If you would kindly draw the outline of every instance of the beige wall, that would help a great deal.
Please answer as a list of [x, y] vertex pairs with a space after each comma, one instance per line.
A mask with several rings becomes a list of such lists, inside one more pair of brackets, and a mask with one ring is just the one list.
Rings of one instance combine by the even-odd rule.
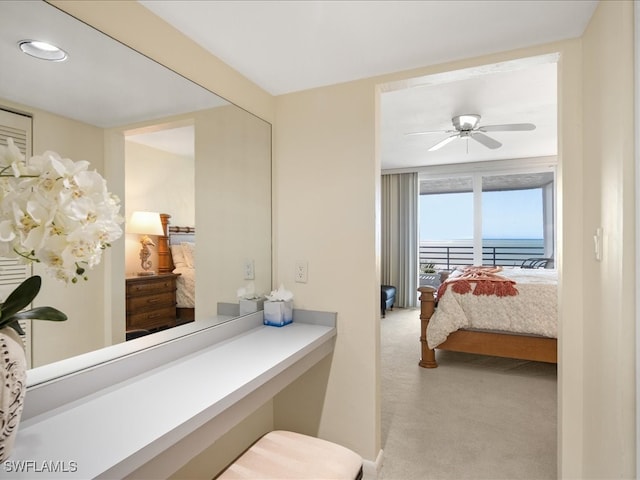
[[[200, 318], [217, 315], [218, 302], [238, 302], [237, 289], [253, 282], [257, 293], [269, 294], [271, 286], [271, 180], [271, 163], [270, 159], [271, 129], [265, 122], [234, 106], [225, 106], [197, 113], [195, 117], [196, 133], [196, 178], [195, 183], [197, 236], [198, 240], [197, 255], [196, 309]], [[255, 278], [251, 280], [244, 280], [243, 263], [249, 260], [253, 261]]]
[[[635, 474], [635, 352], [634, 348], [635, 328], [634, 311], [635, 299], [635, 193], [633, 64], [633, 2], [601, 2], [583, 38], [584, 68], [584, 213], [584, 275], [589, 279], [584, 311], [584, 419], [584, 439], [601, 439], [584, 443], [584, 478], [633, 478]], [[590, 239], [598, 225], [604, 229], [603, 257], [601, 262], [595, 262]]]
[[[104, 279], [104, 265], [99, 265], [88, 272], [89, 281], [71, 285], [55, 281], [41, 268], [35, 263], [33, 272], [41, 275], [43, 279], [42, 289], [34, 302], [35, 306], [50, 305], [64, 312], [68, 317], [67, 322], [59, 322], [34, 321], [32, 325], [32, 363], [34, 367], [46, 364], [105, 346], [104, 331], [104, 316], [102, 315]], [[51, 150], [75, 161], [86, 160], [91, 163], [91, 167], [104, 175], [103, 133], [101, 129], [24, 105], [17, 104], [0, 98], [0, 104], [33, 115], [33, 154], [40, 154], [47, 150]]]
[[[33, 367], [42, 365], [100, 348], [105, 347], [103, 310], [104, 300], [104, 266], [102, 263], [87, 273], [90, 280], [68, 285], [51, 279], [35, 264], [34, 272], [43, 275], [43, 287], [33, 305], [51, 305], [66, 313], [68, 317], [67, 322], [57, 323], [39, 321], [32, 324], [32, 339]], [[104, 175], [103, 130], [98, 128], [59, 116], [39, 111], [33, 111], [33, 150], [35, 154], [51, 149], [75, 161], [88, 160], [93, 168]]]
[[[181, 156], [133, 142], [127, 141], [125, 145], [125, 209], [123, 213], [125, 219], [129, 220], [134, 211], [152, 211], [171, 214], [170, 224], [181, 226], [193, 226], [195, 222], [195, 165], [193, 156]], [[140, 270], [140, 234], [125, 234], [125, 270], [128, 275], [133, 275]], [[157, 267], [157, 248], [151, 247], [152, 270]]]
[[[576, 41], [570, 41], [360, 81], [278, 97], [274, 140], [276, 164], [275, 191], [278, 278], [291, 285], [295, 258], [306, 258], [309, 262], [309, 283], [293, 285], [296, 302], [304, 308], [338, 310], [338, 341], [330, 370], [317, 377], [317, 382], [327, 382], [321, 415], [316, 425], [294, 409], [305, 398], [304, 389], [288, 389], [276, 401], [276, 425], [309, 429], [315, 426], [317, 434], [353, 447], [369, 460], [374, 460], [380, 448], [378, 389], [379, 334], [378, 330], [377, 223], [380, 173], [376, 149], [376, 90], [382, 84], [429, 74], [555, 52], [561, 53], [559, 98], [561, 129], [568, 129], [581, 119], [580, 99], [573, 94], [580, 81], [580, 50]], [[569, 135], [562, 143], [560, 153], [562, 178], [559, 223], [581, 221], [582, 188], [575, 179], [581, 176], [581, 137]], [[566, 338], [570, 346], [560, 368], [570, 368], [568, 375], [578, 379], [561, 396], [560, 404], [563, 435], [580, 445], [582, 417], [574, 412], [582, 397], [582, 344]], [[582, 279], [579, 274], [581, 257], [568, 255], [569, 264], [561, 265], [564, 275], [573, 281], [563, 289], [562, 321], [567, 331], [581, 331]], [[582, 242], [582, 230], [570, 229], [559, 236], [559, 260], [567, 250], [581, 251], [572, 246]], [[581, 449], [566, 448], [562, 466], [569, 471], [580, 472]], [[315, 182], [301, 182], [300, 178], [313, 178]]]
[[[277, 279], [293, 291], [296, 307], [339, 312], [337, 340], [330, 371], [316, 377], [321, 382], [328, 380], [323, 397], [324, 405], [319, 419], [305, 419], [305, 390], [289, 390], [275, 403], [277, 427], [298, 428], [353, 448], [368, 460], [374, 460], [380, 448], [379, 373], [377, 366], [379, 359], [379, 275], [377, 270], [376, 229], [380, 169], [376, 154], [376, 94], [373, 80], [345, 84], [278, 97], [274, 132], [275, 164], [274, 193]], [[308, 261], [308, 284], [294, 283], [294, 268], [296, 260]], [[317, 427], [310, 431], [309, 422], [317, 423]]]
[[171, 224], [183, 226], [193, 226], [195, 221], [195, 196], [194, 192], [195, 178], [195, 165], [193, 156], [183, 156], [160, 150], [133, 142], [127, 141], [125, 148], [126, 166], [125, 164], [126, 219], [135, 211], [146, 210], [171, 213]]
[[[633, 478], [635, 471], [634, 285], [635, 242], [633, 115], [633, 11], [631, 2], [602, 2], [584, 37], [584, 67], [581, 41], [571, 41], [465, 61], [447, 65], [278, 97], [275, 133], [278, 278], [291, 281], [293, 258], [309, 257], [310, 283], [295, 287], [296, 298], [307, 308], [337, 309], [341, 325], [333, 365], [327, 368], [327, 386], [317, 433], [353, 446], [371, 461], [375, 456], [378, 415], [376, 399], [365, 405], [362, 399], [377, 388], [376, 353], [348, 352], [355, 337], [365, 344], [377, 337], [376, 324], [365, 312], [376, 292], [367, 281], [376, 264], [376, 256], [367, 257], [376, 244], [374, 209], [361, 199], [378, 198], [377, 185], [370, 177], [377, 174], [378, 163], [365, 146], [375, 145], [375, 126], [370, 122], [375, 103], [375, 85], [389, 81], [550, 52], [560, 52], [559, 83], [560, 168], [559, 255], [561, 281], [559, 393], [559, 475], [563, 478]], [[303, 389], [292, 389], [276, 402], [276, 423], [292, 416], [291, 407], [304, 397]], [[605, 247], [603, 263], [594, 262], [592, 236], [597, 225], [605, 227]], [[311, 189], [299, 180], [306, 176], [323, 180]], [[351, 181], [350, 199], [341, 198], [341, 187]], [[354, 255], [347, 263], [336, 251], [337, 246]], [[354, 269], [361, 273], [356, 290], [350, 274]], [[361, 401], [357, 415], [350, 411], [356, 398]], [[318, 279], [312, 273], [317, 261], [321, 262]], [[324, 213], [335, 208], [337, 219]], [[353, 302], [363, 307], [357, 312], [352, 311]], [[311, 428], [301, 417], [297, 425]], [[356, 369], [361, 381], [352, 380]], [[327, 203], [323, 205], [317, 196], [322, 195]], [[293, 198], [306, 200], [292, 205]], [[326, 296], [328, 286], [335, 294]], [[326, 381], [319, 374], [317, 384]]]
[[[632, 136], [629, 131], [630, 78], [632, 40], [630, 3], [602, 2], [585, 38], [585, 63], [583, 72], [581, 42], [569, 41], [278, 97], [274, 100], [224, 66], [212, 61], [203, 51], [133, 4], [119, 2], [108, 12], [102, 2], [52, 2], [76, 13], [98, 27], [242, 106], [274, 122], [274, 147], [275, 279], [293, 289], [298, 307], [338, 311], [338, 338], [334, 355], [276, 398], [274, 405], [274, 424], [316, 433], [354, 448], [369, 460], [374, 460], [380, 448], [377, 237], [379, 174], [376, 146], [377, 110], [376, 85], [389, 81], [550, 52], [560, 52], [559, 85], [560, 147], [559, 260], [561, 284], [560, 379], [560, 476], [566, 478], [631, 476], [634, 467], [633, 354], [633, 242], [634, 216], [632, 198]], [[591, 255], [593, 227], [602, 223], [607, 233], [604, 261], [596, 266]], [[309, 262], [309, 283], [293, 284], [294, 261], [302, 259]], [[608, 314], [600, 315], [599, 304], [604, 297]], [[583, 122], [583, 112], [603, 115]], [[582, 97], [582, 73], [594, 77], [587, 80]], [[252, 433], [239, 431], [249, 444]], [[305, 409], [312, 400], [312, 418]]]
[[583, 398], [583, 326], [584, 278], [582, 265], [583, 257], [583, 202], [582, 119], [582, 94], [581, 46], [579, 41], [563, 43], [558, 71], [559, 152], [558, 157], [557, 183], [559, 191], [558, 200], [558, 229], [559, 311], [558, 376], [558, 470], [560, 478], [580, 478], [582, 474], [583, 424], [584, 420], [582, 404]]

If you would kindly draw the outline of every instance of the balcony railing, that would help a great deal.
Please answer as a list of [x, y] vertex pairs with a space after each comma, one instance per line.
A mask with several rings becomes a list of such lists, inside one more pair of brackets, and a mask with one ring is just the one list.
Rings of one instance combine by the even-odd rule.
[[[421, 268], [428, 264], [433, 264], [436, 270], [448, 270], [461, 265], [470, 265], [474, 264], [473, 251], [472, 245], [439, 245], [431, 244], [427, 245], [421, 244], [419, 248], [419, 262]], [[494, 266], [520, 266], [524, 260], [531, 258], [542, 258], [546, 257], [543, 245], [528, 245], [514, 246], [503, 245], [499, 246], [483, 246], [483, 265]]]

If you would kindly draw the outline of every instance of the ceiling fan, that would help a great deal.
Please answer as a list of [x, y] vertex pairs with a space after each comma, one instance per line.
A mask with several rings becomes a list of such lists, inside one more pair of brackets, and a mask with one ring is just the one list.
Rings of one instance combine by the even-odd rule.
[[465, 114], [452, 117], [452, 122], [455, 130], [428, 131], [408, 133], [407, 135], [418, 135], [438, 133], [446, 133], [453, 134], [429, 148], [428, 151], [433, 151], [438, 150], [457, 138], [471, 138], [491, 149], [496, 149], [503, 145], [483, 132], [509, 131], [527, 131], [534, 130], [536, 126], [530, 123], [509, 124], [481, 126], [479, 124], [481, 116], [476, 114]]

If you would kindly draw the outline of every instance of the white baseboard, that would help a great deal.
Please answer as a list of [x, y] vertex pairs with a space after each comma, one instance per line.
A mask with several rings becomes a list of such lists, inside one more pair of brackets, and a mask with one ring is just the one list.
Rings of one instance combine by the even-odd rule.
[[375, 461], [367, 460], [363, 460], [363, 480], [376, 480], [379, 478], [379, 474], [382, 467], [383, 461], [383, 452], [382, 448], [379, 452]]

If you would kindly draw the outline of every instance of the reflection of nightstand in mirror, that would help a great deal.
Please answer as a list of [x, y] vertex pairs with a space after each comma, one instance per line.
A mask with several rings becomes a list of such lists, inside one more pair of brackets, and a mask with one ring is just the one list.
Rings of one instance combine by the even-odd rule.
[[141, 330], [153, 331], [160, 329], [176, 326], [176, 279], [178, 274], [169, 273], [160, 275], [128, 277], [126, 281], [126, 331]]

